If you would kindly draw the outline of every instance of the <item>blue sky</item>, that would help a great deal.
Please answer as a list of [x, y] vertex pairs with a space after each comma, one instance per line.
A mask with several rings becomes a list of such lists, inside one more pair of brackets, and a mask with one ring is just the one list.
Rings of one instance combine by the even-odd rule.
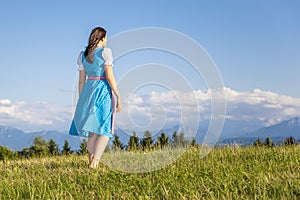
[[[290, 96], [296, 98], [300, 97], [299, 87], [300, 59], [300, 15], [299, 11], [300, 2], [296, 0], [279, 1], [275, 0], [255, 1], [240, 1], [236, 0], [220, 1], [206, 1], [202, 0], [178, 1], [79, 1], [13, 1], [2, 2], [0, 12], [1, 35], [0, 39], [1, 49], [0, 70], [0, 99], [7, 99], [14, 102], [34, 102], [38, 101], [61, 106], [70, 106], [72, 102], [72, 92], [74, 81], [77, 71], [76, 61], [79, 51], [85, 47], [91, 29], [96, 26], [102, 26], [107, 29], [109, 37], [124, 31], [136, 28], [149, 27], [159, 27], [171, 29], [184, 33], [192, 38], [205, 48], [216, 64], [223, 79], [225, 87], [242, 92], [250, 92], [256, 89], [273, 92], [277, 94]], [[130, 69], [130, 63], [124, 68], [116, 65], [115, 72], [117, 79], [125, 72]]]

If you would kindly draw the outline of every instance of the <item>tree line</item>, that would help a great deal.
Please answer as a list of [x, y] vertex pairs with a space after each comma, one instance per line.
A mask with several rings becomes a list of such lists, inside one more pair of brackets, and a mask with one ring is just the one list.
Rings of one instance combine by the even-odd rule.
[[162, 149], [166, 147], [186, 147], [190, 145], [195, 146], [196, 142], [195, 138], [189, 139], [185, 137], [184, 133], [182, 133], [178, 134], [175, 130], [173, 133], [171, 138], [169, 138], [165, 132], [160, 132], [162, 133], [158, 136], [156, 142], [153, 138], [149, 130], [145, 131], [144, 136], [141, 138], [138, 137], [134, 131], [133, 134], [129, 139], [127, 145], [123, 144], [120, 140], [118, 135], [114, 135], [114, 138], [112, 142], [112, 149], [115, 150], [137, 151], [150, 151], [160, 149]]
[[[195, 138], [189, 139], [185, 137], [184, 133], [178, 134], [175, 130], [170, 139], [164, 131], [158, 136], [156, 142], [153, 138], [150, 131], [146, 131], [141, 139], [138, 137], [134, 131], [128, 142], [126, 145], [121, 142], [119, 136], [116, 134], [114, 134], [114, 138], [111, 146], [107, 146], [106, 150], [120, 150], [136, 152], [145, 152], [152, 151], [169, 147], [174, 148], [178, 147], [197, 146]], [[76, 151], [72, 151], [70, 146], [67, 140], [65, 140], [61, 151], [58, 146], [52, 138], [48, 141], [44, 140], [41, 136], [37, 136], [39, 137], [34, 138], [32, 146], [25, 148], [20, 151], [13, 151], [7, 147], [0, 146], [0, 160], [4, 161], [7, 160], [19, 158], [43, 157], [50, 156], [57, 156], [75, 154], [87, 154], [87, 140], [83, 139], [80, 145], [80, 149]], [[254, 140], [253, 146], [264, 146], [271, 147], [275, 146], [270, 137], [267, 137], [263, 143], [259, 137], [255, 142]], [[297, 142], [293, 137], [289, 137], [281, 144], [286, 146], [293, 145], [297, 144]]]
[[[272, 142], [272, 141], [270, 137], [266, 137], [265, 141], [263, 142], [259, 137], [258, 139], [254, 141], [253, 146], [263, 146], [272, 147], [276, 145]], [[288, 146], [297, 144], [297, 142], [295, 138], [291, 136], [289, 137], [287, 137], [284, 142], [281, 143], [281, 145], [283, 145]]]
[[[7, 160], [17, 158], [23, 158], [40, 157], [51, 156], [68, 155], [72, 153], [74, 153], [71, 149], [71, 148], [67, 140], [65, 140], [63, 147], [63, 148], [60, 152], [60, 150], [58, 146], [52, 138], [48, 142], [41, 137], [42, 136], [38, 136], [34, 138], [33, 143], [30, 147], [26, 148], [24, 148], [20, 151], [13, 151], [7, 147], [0, 146], [0, 160]], [[82, 152], [82, 154], [87, 152], [86, 147], [87, 141], [83, 140], [80, 146], [81, 148], [80, 150], [75, 153], [81, 154]]]
[[[127, 145], [123, 144], [117, 134], [114, 134], [114, 138], [111, 146], [107, 146], [106, 150], [116, 150], [139, 151], [150, 151], [164, 148], [168, 146], [175, 147], [186, 147], [191, 144], [196, 146], [195, 139], [190, 140], [185, 137], [184, 133], [177, 134], [177, 132], [173, 132], [172, 138], [167, 137], [166, 133], [162, 132], [160, 136], [158, 136], [156, 142], [152, 137], [150, 131], [146, 131], [143, 138], [138, 137], [135, 132], [131, 135]], [[44, 140], [40, 135], [34, 138], [32, 146], [24, 148], [20, 151], [15, 151], [15, 152], [7, 147], [0, 146], [0, 160], [8, 160], [16, 158], [46, 157], [47, 156], [57, 156], [75, 154], [87, 154], [87, 140], [83, 139], [80, 145], [80, 149], [76, 151], [72, 151], [70, 145], [66, 139], [61, 151], [58, 146], [52, 138], [48, 141]]]

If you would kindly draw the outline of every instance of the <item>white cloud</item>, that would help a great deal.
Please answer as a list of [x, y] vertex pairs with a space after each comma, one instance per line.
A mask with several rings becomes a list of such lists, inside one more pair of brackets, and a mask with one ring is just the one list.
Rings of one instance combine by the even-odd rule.
[[5, 99], [4, 101], [2, 98], [0, 105], [0, 124], [7, 125], [26, 131], [33, 130], [39, 130], [44, 129], [48, 130], [50, 129], [63, 130], [68, 128], [67, 126], [72, 116], [71, 108], [67, 108], [62, 106], [54, 105], [47, 102], [38, 101], [36, 102], [30, 102], [18, 101], [14, 102], [10, 100]]
[[251, 92], [238, 92], [228, 88], [224, 90], [226, 90], [228, 113], [233, 116], [237, 121], [243, 115], [242, 119], [246, 117], [250, 120], [259, 120], [263, 125], [268, 126], [273, 125], [287, 119], [300, 115], [300, 98], [282, 95], [273, 92], [267, 91], [263, 91], [259, 89], [256, 89]]
[[[138, 129], [144, 130], [159, 129], [165, 126], [169, 126], [176, 125], [180, 122], [188, 123], [190, 122], [208, 120], [211, 118], [211, 96], [220, 101], [222, 97], [226, 96], [226, 110], [225, 120], [244, 121], [250, 122], [255, 121], [266, 126], [272, 125], [286, 119], [300, 115], [300, 98], [277, 94], [273, 92], [256, 89], [250, 92], [242, 92], [233, 90], [229, 88], [225, 88], [221, 90], [209, 90], [205, 91], [199, 90], [188, 92], [176, 91], [158, 92], [154, 92], [144, 95], [132, 95], [123, 97], [123, 108], [122, 112], [116, 114], [116, 123], [120, 128], [137, 130]], [[8, 125], [25, 130], [38, 130], [45, 129], [68, 130], [72, 116], [71, 107], [54, 105], [47, 102], [35, 102], [13, 101], [6, 99], [0, 99], [0, 124]]]
[[9, 106], [11, 103], [12, 102], [8, 99], [0, 99], [0, 106], [7, 106], [5, 105]]
[[298, 114], [299, 116], [299, 110], [300, 112], [299, 107], [297, 111], [297, 109], [292, 107], [287, 107], [289, 108], [285, 108], [283, 111], [284, 114], [288, 116], [297, 115]]
[[[268, 91], [263, 91], [259, 89], [255, 89], [250, 92], [241, 92], [233, 90], [229, 88], [224, 88], [221, 90], [212, 90], [204, 91], [198, 90], [190, 92], [174, 91], [170, 92], [153, 92], [148, 95], [138, 96], [132, 96], [132, 101], [125, 107], [129, 107], [140, 113], [137, 115], [143, 115], [152, 116], [148, 109], [153, 105], [159, 105], [164, 111], [160, 110], [162, 115], [165, 116], [164, 123], [170, 122], [177, 123], [181, 120], [181, 117], [187, 115], [186, 120], [195, 120], [200, 115], [201, 120], [209, 120], [211, 116], [210, 115], [211, 97], [215, 98], [215, 100], [222, 100], [225, 93], [227, 108], [225, 119], [235, 120], [236, 121], [243, 120], [252, 121], [250, 120], [259, 121], [262, 125], [269, 126], [275, 124], [281, 121], [295, 116], [300, 115], [300, 98], [296, 98], [288, 96], [280, 95], [276, 93]], [[127, 119], [125, 114], [117, 120], [121, 121], [127, 128], [133, 122]], [[130, 114], [134, 115], [134, 111]], [[137, 104], [132, 103], [134, 102], [138, 102]]]

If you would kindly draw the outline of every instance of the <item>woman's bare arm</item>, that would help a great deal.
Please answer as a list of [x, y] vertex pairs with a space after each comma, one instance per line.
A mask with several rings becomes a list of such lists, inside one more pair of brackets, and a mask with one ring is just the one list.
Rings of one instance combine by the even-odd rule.
[[78, 86], [79, 92], [79, 96], [81, 92], [86, 81], [86, 74], [85, 70], [80, 70], [79, 73], [79, 88]]
[[113, 72], [112, 67], [112, 65], [108, 65], [108, 67], [107, 65], [105, 69], [106, 77], [106, 78], [112, 90], [117, 98], [117, 104], [116, 106], [117, 112], [120, 112], [122, 107], [122, 103], [121, 98], [117, 85]]

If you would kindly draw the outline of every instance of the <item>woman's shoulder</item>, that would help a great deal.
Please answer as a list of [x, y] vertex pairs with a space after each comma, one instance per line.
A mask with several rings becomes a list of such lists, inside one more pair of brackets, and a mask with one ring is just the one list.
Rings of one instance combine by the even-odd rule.
[[105, 47], [103, 50], [103, 54], [112, 54], [112, 52], [111, 48], [109, 48]]
[[78, 70], [84, 70], [84, 68], [82, 62], [83, 57], [84, 53], [82, 50], [79, 54], [77, 61], [78, 66]]
[[106, 47], [102, 52], [102, 56], [105, 61], [105, 65], [114, 65], [112, 64], [113, 62], [112, 50], [111, 49]]
[[107, 59], [111, 59], [112, 57], [112, 52], [111, 48], [109, 48], [105, 47], [102, 52], [102, 55], [105, 60]]

